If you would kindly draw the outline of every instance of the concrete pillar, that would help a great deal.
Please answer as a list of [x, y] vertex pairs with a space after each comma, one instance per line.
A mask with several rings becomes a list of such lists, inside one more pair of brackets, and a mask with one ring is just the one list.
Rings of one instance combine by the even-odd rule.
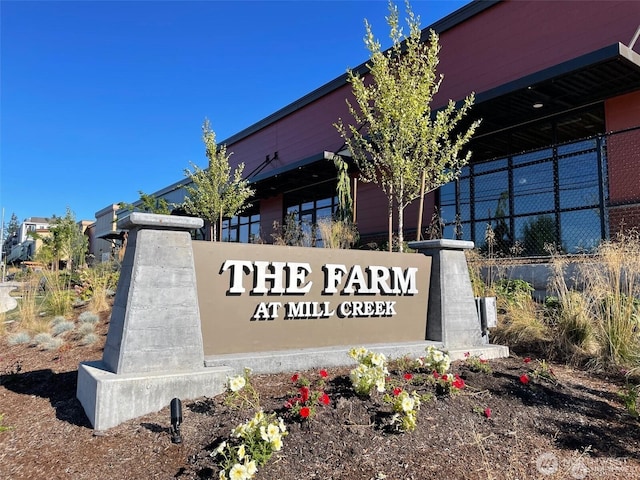
[[474, 243], [470, 241], [440, 239], [415, 242], [409, 242], [409, 247], [432, 258], [432, 264], [427, 322], [427, 340], [442, 342], [446, 348], [452, 348], [479, 345], [483, 344], [481, 328], [473, 293], [464, 250], [474, 248]]
[[113, 373], [158, 372], [169, 370], [189, 370], [202, 367], [204, 361], [193, 254], [189, 230], [203, 226], [202, 219], [135, 212], [118, 223], [118, 229], [128, 229], [127, 247], [123, 261], [103, 357], [104, 365]]
[[168, 405], [172, 398], [191, 399], [203, 396], [214, 396], [224, 391], [227, 375], [232, 371], [227, 367], [205, 368], [193, 254], [189, 230], [202, 227], [203, 221], [197, 218], [150, 214], [135, 212], [118, 223], [118, 229], [129, 229], [127, 247], [121, 271], [102, 361], [81, 363], [78, 370], [77, 396], [94, 428], [98, 430], [108, 429], [130, 419], [159, 410]]

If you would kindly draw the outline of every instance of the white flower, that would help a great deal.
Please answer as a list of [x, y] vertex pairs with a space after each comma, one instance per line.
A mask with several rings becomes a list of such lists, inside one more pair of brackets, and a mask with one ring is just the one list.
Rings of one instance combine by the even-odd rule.
[[283, 444], [282, 442], [282, 438], [280, 437], [276, 437], [278, 438], [274, 438], [270, 443], [275, 452], [281, 450]]
[[402, 400], [401, 404], [403, 412], [408, 412], [414, 409], [415, 404], [415, 400], [407, 394]]
[[225, 442], [224, 440], [216, 449], [213, 453], [216, 454], [221, 454], [224, 450], [227, 444], [226, 440]]
[[237, 454], [238, 452], [238, 457], [240, 460], [244, 459], [245, 455], [246, 455], [245, 446], [244, 444], [241, 444], [238, 448]]
[[241, 390], [246, 385], [246, 381], [244, 377], [245, 376], [235, 376], [237, 377], [233, 377], [229, 378], [228, 382], [229, 388], [232, 392], [237, 392]]
[[267, 428], [267, 433], [268, 441], [270, 441], [276, 438], [280, 437], [280, 430], [278, 426], [278, 425], [271, 423]]
[[385, 380], [384, 378], [380, 378], [376, 380], [375, 384], [378, 391], [379, 392], [384, 392], [385, 390]]
[[240, 464], [235, 464], [231, 469], [229, 473], [229, 476], [230, 480], [244, 480], [250, 477], [248, 475], [247, 469], [244, 465]]
[[251, 478], [256, 474], [257, 470], [256, 462], [255, 460], [251, 460], [251, 461], [245, 464], [246, 469], [247, 473], [250, 476], [247, 478]]
[[286, 432], [286, 426], [282, 418], [279, 418], [279, 427], [282, 433]]
[[219, 473], [219, 480], [228, 480], [228, 478], [225, 471], [223, 470], [222, 469]]
[[386, 358], [384, 354], [378, 353], [376, 353], [372, 355], [371, 360], [372, 365], [382, 367], [386, 362]]

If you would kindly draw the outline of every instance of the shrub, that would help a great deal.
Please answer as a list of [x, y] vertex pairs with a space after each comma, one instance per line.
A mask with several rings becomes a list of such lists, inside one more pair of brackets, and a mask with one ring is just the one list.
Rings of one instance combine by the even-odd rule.
[[352, 247], [357, 242], [359, 237], [356, 226], [352, 222], [343, 220], [333, 220], [330, 218], [323, 218], [318, 221], [317, 226], [325, 248], [330, 248], [347, 249]]
[[94, 333], [86, 333], [81, 339], [79, 343], [84, 346], [90, 345], [98, 341], [98, 336]]
[[557, 337], [561, 349], [579, 351], [594, 357], [601, 362], [628, 365], [635, 365], [640, 359], [640, 303], [637, 298], [640, 294], [640, 237], [636, 231], [619, 236], [615, 241], [601, 243], [591, 262], [583, 262], [578, 265], [575, 282], [580, 290], [567, 288], [564, 278], [569, 263], [558, 255], [553, 255], [554, 274], [552, 286], [553, 293], [557, 296], [559, 304], [554, 318], [557, 322]]
[[75, 326], [74, 322], [68, 321], [63, 321], [55, 324], [52, 328], [52, 332], [53, 336], [58, 336], [68, 331], [69, 331], [73, 330]]
[[44, 271], [43, 274], [45, 281], [45, 304], [48, 312], [52, 315], [56, 315], [65, 316], [69, 315], [72, 310], [74, 292], [70, 288], [70, 279], [69, 275], [62, 272], [52, 272]]
[[53, 337], [48, 333], [40, 333], [36, 335], [35, 335], [32, 340], [32, 345], [36, 346], [40, 346], [44, 344], [53, 340]]
[[64, 344], [64, 340], [61, 338], [50, 338], [49, 340], [45, 341], [40, 344], [41, 348], [48, 351], [57, 350]]
[[95, 328], [94, 324], [90, 323], [81, 323], [77, 329], [78, 336], [82, 336], [81, 337], [90, 333], [94, 333], [95, 329]]
[[276, 419], [275, 414], [266, 414], [262, 411], [258, 411], [251, 420], [240, 425], [232, 431], [230, 442], [224, 441], [212, 452], [212, 456], [219, 458], [218, 464], [221, 469], [219, 479], [249, 479], [254, 477], [258, 466], [264, 466], [274, 453], [281, 450], [283, 444], [282, 440], [287, 434], [286, 426], [280, 418]]
[[95, 324], [99, 322], [99, 316], [95, 313], [88, 311], [84, 311], [86, 312], [81, 313], [78, 318], [79, 322], [84, 323]]
[[368, 350], [363, 347], [351, 349], [348, 354], [352, 358], [358, 362], [358, 366], [350, 371], [350, 379], [355, 391], [358, 395], [367, 396], [371, 395], [374, 388], [379, 392], [384, 392], [386, 377], [388, 374], [386, 357], [380, 353], [375, 353]]
[[51, 322], [52, 327], [53, 326], [57, 326], [56, 325], [67, 321], [65, 317], [63, 316], [55, 316]]
[[28, 332], [24, 331], [13, 334], [9, 337], [7, 341], [8, 344], [11, 345], [26, 344], [31, 342], [31, 336]]

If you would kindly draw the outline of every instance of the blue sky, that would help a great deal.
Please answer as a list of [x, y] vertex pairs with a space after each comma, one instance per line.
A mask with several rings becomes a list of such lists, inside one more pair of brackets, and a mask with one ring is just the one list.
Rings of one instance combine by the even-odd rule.
[[[0, 7], [0, 208], [4, 208], [6, 223], [14, 212], [20, 221], [33, 216], [64, 215], [68, 206], [78, 219], [94, 220], [94, 213], [112, 203], [137, 201], [140, 190], [150, 194], [183, 178], [189, 163], [206, 166], [200, 126], [207, 116], [220, 142], [369, 59], [363, 42], [365, 17], [371, 22], [376, 36], [388, 47], [387, 0], [263, 1], [0, 1]], [[413, 0], [412, 5], [425, 27], [469, 2], [455, 0]]]

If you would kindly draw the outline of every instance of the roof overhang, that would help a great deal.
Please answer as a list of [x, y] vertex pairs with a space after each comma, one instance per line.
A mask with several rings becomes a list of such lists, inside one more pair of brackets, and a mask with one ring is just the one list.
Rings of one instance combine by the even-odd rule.
[[266, 198], [279, 194], [304, 190], [313, 185], [315, 186], [335, 180], [338, 175], [334, 164], [334, 157], [338, 154], [328, 151], [324, 151], [290, 164], [278, 167], [249, 178], [252, 187], [256, 189], [255, 198]]
[[511, 127], [587, 106], [640, 89], [640, 55], [621, 43], [617, 43], [510, 82], [485, 92], [477, 93], [472, 116], [484, 119], [477, 135], [496, 132]]

